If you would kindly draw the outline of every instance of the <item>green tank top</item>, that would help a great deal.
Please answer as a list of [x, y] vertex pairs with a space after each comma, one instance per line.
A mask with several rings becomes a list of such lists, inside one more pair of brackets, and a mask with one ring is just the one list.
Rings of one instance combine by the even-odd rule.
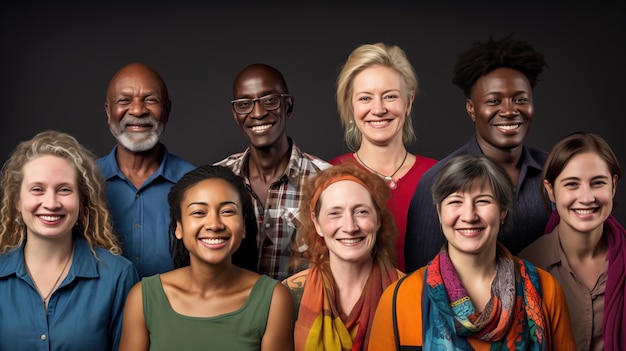
[[150, 350], [156, 351], [163, 350], [169, 351], [174, 350], [235, 350], [239, 351], [252, 350], [260, 350], [262, 338], [266, 328], [269, 310], [274, 288], [280, 282], [262, 274], [253, 287], [247, 300], [241, 308], [232, 312], [208, 318], [184, 316], [175, 312], [171, 307], [163, 289], [159, 275], [142, 278], [142, 295], [144, 316], [150, 337]]

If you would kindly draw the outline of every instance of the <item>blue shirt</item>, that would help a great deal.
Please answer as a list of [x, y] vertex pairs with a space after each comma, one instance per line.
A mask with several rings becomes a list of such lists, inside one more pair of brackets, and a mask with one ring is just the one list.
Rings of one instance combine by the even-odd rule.
[[163, 156], [159, 167], [138, 190], [121, 171], [116, 160], [116, 154], [117, 146], [106, 156], [96, 160], [107, 182], [107, 187], [106, 191], [113, 224], [123, 250], [123, 255], [134, 263], [140, 277], [148, 276], [169, 271], [174, 268], [169, 249], [169, 237], [168, 228], [170, 223], [167, 196], [171, 187], [187, 172], [195, 168], [192, 164], [174, 155], [170, 154], [162, 143]]
[[114, 255], [105, 249], [96, 248], [97, 260], [91, 251], [85, 239], [74, 236], [74, 256], [68, 274], [50, 298], [47, 312], [41, 297], [25, 267], [23, 251], [23, 245], [0, 255], [0, 350], [21, 351], [48, 350], [117, 350], [120, 339], [124, 306], [128, 292], [139, 279], [133, 264], [123, 257]]
[[[520, 161], [520, 171], [514, 207], [507, 216], [505, 223], [498, 236], [498, 241], [505, 245], [510, 252], [515, 255], [545, 232], [545, 227], [551, 213], [544, 204], [541, 192], [541, 171], [547, 157], [546, 152], [536, 149], [524, 146]], [[409, 273], [427, 264], [439, 251], [445, 242], [431, 192], [436, 176], [447, 161], [456, 156], [464, 154], [470, 154], [479, 155], [483, 154], [474, 135], [466, 144], [441, 160], [423, 174], [409, 206], [405, 242], [405, 270]]]

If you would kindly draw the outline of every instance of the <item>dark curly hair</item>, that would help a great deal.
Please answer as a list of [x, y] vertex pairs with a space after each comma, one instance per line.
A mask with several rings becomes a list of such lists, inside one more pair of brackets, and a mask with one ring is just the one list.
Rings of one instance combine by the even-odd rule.
[[497, 68], [504, 67], [510, 68], [521, 72], [526, 76], [533, 89], [538, 81], [539, 75], [547, 65], [543, 54], [536, 51], [530, 42], [513, 39], [511, 34], [497, 41], [491, 37], [485, 42], [476, 42], [466, 51], [458, 55], [458, 60], [453, 69], [453, 74], [452, 83], [458, 86], [463, 92], [465, 96], [469, 98], [472, 90], [477, 80], [481, 77]]
[[[188, 172], [171, 188], [168, 194], [168, 202], [170, 209], [170, 222], [169, 226], [170, 242], [170, 249], [175, 269], [190, 265], [190, 259], [189, 252], [184, 245], [182, 239], [177, 239], [175, 233], [177, 222], [182, 221], [182, 214], [181, 203], [187, 190], [196, 184], [207, 179], [220, 179], [224, 180], [228, 183], [238, 192], [242, 206], [242, 211], [245, 228], [245, 237], [244, 241], [250, 238], [251, 242], [255, 242], [257, 233], [257, 222], [251, 198], [245, 186], [243, 179], [226, 167], [213, 165], [204, 165]], [[238, 262], [237, 255], [247, 245], [243, 243], [233, 256], [233, 264], [249, 269], [246, 265]], [[242, 260], [251, 260], [255, 263], [258, 257], [254, 256], [250, 257], [249, 253], [245, 253], [245, 257], [241, 257]]]

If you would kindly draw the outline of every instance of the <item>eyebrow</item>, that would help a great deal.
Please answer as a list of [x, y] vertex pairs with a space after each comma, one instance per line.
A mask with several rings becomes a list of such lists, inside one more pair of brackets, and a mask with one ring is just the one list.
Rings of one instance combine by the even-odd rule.
[[[191, 206], [196, 205], [209, 206], [209, 204], [205, 202], [199, 201], [195, 201], [197, 202], [192, 202], [187, 205], [187, 208]], [[223, 207], [223, 206], [231, 204], [237, 207], [239, 207], [237, 203], [233, 201], [224, 201], [219, 204], [219, 207]]]

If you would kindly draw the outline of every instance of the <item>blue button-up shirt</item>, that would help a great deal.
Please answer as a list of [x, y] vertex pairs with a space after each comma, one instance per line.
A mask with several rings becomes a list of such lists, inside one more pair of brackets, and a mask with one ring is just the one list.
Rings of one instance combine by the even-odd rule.
[[192, 164], [168, 152], [164, 145], [160, 145], [165, 152], [158, 168], [138, 190], [120, 170], [116, 158], [117, 146], [106, 156], [96, 160], [107, 182], [107, 188], [106, 192], [115, 230], [118, 235], [123, 251], [123, 255], [134, 263], [140, 276], [144, 277], [173, 270], [173, 262], [169, 250], [169, 207], [167, 201], [167, 196], [171, 187], [187, 172], [195, 168]]
[[132, 263], [123, 257], [114, 255], [102, 248], [96, 248], [98, 259], [92, 253], [85, 239], [78, 237], [74, 237], [74, 256], [68, 274], [50, 298], [47, 311], [37, 289], [28, 273], [24, 263], [23, 245], [0, 255], [0, 350], [22, 351], [49, 350], [117, 350], [120, 339], [124, 305], [129, 289], [140, 279]]

